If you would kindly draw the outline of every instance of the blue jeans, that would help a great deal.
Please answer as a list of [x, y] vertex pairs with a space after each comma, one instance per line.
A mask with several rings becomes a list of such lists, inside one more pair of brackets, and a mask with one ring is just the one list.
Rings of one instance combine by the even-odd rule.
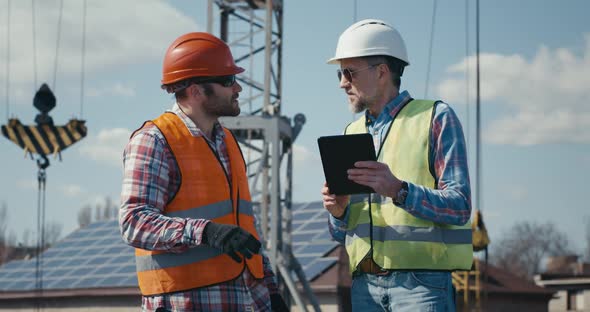
[[438, 312], [455, 311], [454, 294], [450, 272], [428, 271], [393, 271], [385, 275], [357, 274], [353, 276], [351, 291], [352, 311], [390, 311], [401, 312], [434, 311]]

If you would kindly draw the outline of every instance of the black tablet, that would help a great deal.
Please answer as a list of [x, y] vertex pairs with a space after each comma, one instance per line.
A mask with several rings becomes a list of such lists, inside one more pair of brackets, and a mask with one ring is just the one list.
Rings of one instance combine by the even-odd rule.
[[318, 144], [322, 161], [325, 178], [331, 193], [338, 195], [356, 194], [363, 193], [374, 193], [374, 190], [370, 187], [358, 184], [348, 179], [347, 169], [354, 168], [354, 163], [358, 161], [371, 160], [376, 160], [375, 150], [372, 136], [367, 133], [362, 134], [341, 135], [331, 136], [325, 136], [318, 138]]

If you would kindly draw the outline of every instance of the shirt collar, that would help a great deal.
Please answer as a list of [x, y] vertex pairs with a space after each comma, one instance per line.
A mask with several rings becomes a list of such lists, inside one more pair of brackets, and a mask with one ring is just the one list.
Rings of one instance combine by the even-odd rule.
[[[176, 101], [173, 106], [169, 111], [177, 115], [183, 122], [193, 137], [203, 137], [209, 141], [209, 139], [200, 128], [196, 125], [194, 121], [189, 118], [182, 110]], [[216, 122], [213, 127], [213, 136], [214, 140], [221, 139], [225, 139], [225, 134], [219, 122]]]
[[393, 118], [402, 107], [408, 102], [412, 99], [408, 91], [405, 90], [396, 97], [386, 104], [379, 116], [374, 117], [370, 114], [368, 110], [365, 111], [366, 123], [369, 124], [386, 117]]

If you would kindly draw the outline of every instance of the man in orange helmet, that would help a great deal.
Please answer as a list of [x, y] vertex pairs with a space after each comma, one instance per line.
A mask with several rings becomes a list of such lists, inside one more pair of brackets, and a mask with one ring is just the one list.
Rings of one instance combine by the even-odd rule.
[[235, 76], [245, 70], [236, 65], [229, 48], [223, 41], [208, 33], [197, 32], [186, 34], [176, 39], [168, 49], [164, 58], [162, 88], [175, 95], [176, 102], [171, 109], [134, 132], [124, 151], [124, 176], [119, 220], [123, 239], [136, 249], [136, 261], [138, 281], [142, 296], [142, 311], [289, 311], [278, 292], [268, 258], [260, 253], [261, 244], [256, 230], [244, 160], [237, 142], [231, 131], [221, 126], [218, 121], [219, 116], [237, 116], [240, 112], [238, 97], [242, 89]]

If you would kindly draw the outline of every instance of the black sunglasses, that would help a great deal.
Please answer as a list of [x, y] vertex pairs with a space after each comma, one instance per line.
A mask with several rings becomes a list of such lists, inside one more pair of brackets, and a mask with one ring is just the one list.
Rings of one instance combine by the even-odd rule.
[[358, 72], [366, 70], [374, 67], [380, 65], [380, 64], [369, 65], [368, 67], [352, 71], [350, 69], [346, 68], [341, 69], [337, 69], [337, 72], [338, 80], [341, 81], [343, 75], [348, 82], [352, 83], [353, 78], [353, 74]]
[[229, 87], [233, 86], [236, 82], [236, 76], [234, 75], [228, 75], [226, 76], [208, 77], [200, 79], [195, 79], [193, 82], [197, 84], [204, 83], [216, 83], [221, 85], [224, 87]]

